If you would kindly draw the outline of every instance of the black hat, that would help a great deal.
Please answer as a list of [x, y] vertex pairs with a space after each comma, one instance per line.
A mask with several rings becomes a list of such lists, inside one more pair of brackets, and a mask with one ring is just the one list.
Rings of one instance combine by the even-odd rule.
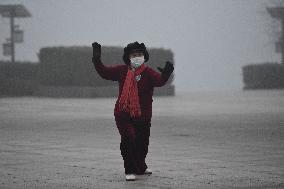
[[130, 54], [133, 52], [142, 52], [144, 55], [145, 62], [147, 62], [149, 59], [149, 55], [145, 46], [144, 43], [139, 44], [137, 41], [133, 43], [129, 43], [124, 49], [123, 59], [125, 63], [125, 64], [129, 65], [130, 64], [129, 55]]

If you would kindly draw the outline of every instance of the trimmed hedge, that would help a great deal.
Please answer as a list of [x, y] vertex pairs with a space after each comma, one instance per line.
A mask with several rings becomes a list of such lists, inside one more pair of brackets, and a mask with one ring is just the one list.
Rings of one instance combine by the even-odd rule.
[[29, 62], [21, 62], [15, 63], [0, 61], [0, 95], [3, 96], [13, 96], [32, 95], [37, 88], [38, 86], [37, 76], [38, 70], [38, 64]]
[[[39, 81], [41, 85], [52, 86], [113, 86], [117, 84], [112, 81], [108, 81], [101, 78], [97, 73], [91, 61], [92, 55], [92, 47], [48, 47], [40, 49], [39, 57], [40, 61], [39, 68]], [[102, 47], [102, 59], [103, 63], [107, 65], [118, 64], [124, 64], [122, 58], [123, 52], [123, 48], [119, 47]], [[149, 51], [150, 57], [150, 61], [146, 64], [156, 69], [156, 66], [164, 66], [165, 61], [169, 60], [173, 62], [173, 54], [170, 50], [158, 49], [150, 49]], [[173, 77], [172, 75], [168, 83], [172, 82]]]
[[[37, 96], [53, 97], [68, 98], [85, 98], [104, 97], [102, 98], [111, 97], [117, 97], [119, 91], [118, 89], [118, 85], [114, 86], [89, 87], [71, 86], [46, 86], [40, 85], [38, 89], [38, 90], [35, 91], [34, 95]], [[165, 85], [167, 86], [155, 88], [154, 92], [154, 96], [173, 96], [175, 93], [175, 87], [172, 85]]]
[[284, 66], [283, 64], [273, 63], [262, 63], [264, 64], [247, 65], [242, 68], [243, 74], [244, 89], [277, 89], [284, 88]]
[[[112, 81], [108, 81], [101, 78], [97, 73], [91, 61], [92, 53], [92, 47], [49, 47], [40, 49], [39, 57], [40, 63], [22, 62], [15, 63], [0, 61], [0, 96], [12, 96], [35, 95], [44, 96], [48, 93], [53, 94], [52, 90], [54, 90], [56, 95], [60, 96], [60, 92], [69, 91], [71, 96], [78, 97], [89, 97], [98, 96], [96, 91], [104, 88], [109, 89], [112, 97], [114, 95], [109, 88], [113, 87], [117, 87], [117, 83]], [[165, 61], [169, 60], [173, 62], [173, 54], [170, 50], [160, 49], [150, 49], [149, 51], [150, 57], [150, 61], [146, 64], [154, 69], [158, 66], [164, 67]], [[102, 60], [106, 65], [117, 64], [124, 64], [122, 59], [123, 51], [123, 47], [102, 47]], [[160, 90], [159, 95], [169, 94], [174, 95], [174, 86], [170, 85], [173, 79], [173, 74], [167, 84], [169, 86]]]

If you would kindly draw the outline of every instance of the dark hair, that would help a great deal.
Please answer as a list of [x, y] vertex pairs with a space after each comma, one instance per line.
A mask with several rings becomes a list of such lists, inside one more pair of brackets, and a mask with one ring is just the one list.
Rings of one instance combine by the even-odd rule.
[[146, 62], [149, 60], [149, 55], [145, 46], [144, 43], [139, 44], [137, 41], [136, 42], [130, 43], [124, 48], [123, 60], [125, 63], [125, 64], [129, 65], [130, 63], [129, 56], [132, 52], [136, 51], [141, 52], [144, 54], [145, 63]]

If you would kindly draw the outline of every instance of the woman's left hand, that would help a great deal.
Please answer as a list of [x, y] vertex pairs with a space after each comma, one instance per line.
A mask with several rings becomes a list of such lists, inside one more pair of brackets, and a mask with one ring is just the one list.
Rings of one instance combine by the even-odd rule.
[[174, 68], [173, 63], [172, 63], [169, 61], [167, 61], [165, 67], [164, 68], [158, 67], [156, 68], [163, 74], [171, 74], [173, 72]]

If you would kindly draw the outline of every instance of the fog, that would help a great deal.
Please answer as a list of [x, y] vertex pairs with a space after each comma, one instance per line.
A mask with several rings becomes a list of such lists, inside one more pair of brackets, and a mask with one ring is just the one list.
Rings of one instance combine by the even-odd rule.
[[[280, 62], [280, 55], [274, 52], [274, 36], [271, 28], [273, 20], [266, 11], [267, 6], [271, 5], [271, 1], [265, 0], [180, 0], [173, 1], [157, 0], [152, 1], [140, 0], [101, 1], [95, 0], [47, 0], [1, 0], [1, 4], [23, 4], [32, 14], [32, 18], [16, 19], [15, 24], [19, 24], [24, 31], [24, 43], [16, 45], [16, 61], [38, 61], [37, 54], [40, 48], [48, 46], [68, 46], [73, 45], [90, 46], [93, 41], [97, 41], [103, 45], [112, 46], [125, 46], [129, 43], [135, 41], [144, 42], [147, 47], [171, 49], [174, 53], [175, 65], [175, 76], [174, 83], [178, 93], [197, 91], [236, 90], [242, 90], [242, 66], [250, 63], [273, 62]], [[0, 17], [0, 44], [4, 43], [9, 36], [9, 22], [7, 18]], [[1, 47], [0, 60], [9, 60], [9, 56], [4, 58]]]

